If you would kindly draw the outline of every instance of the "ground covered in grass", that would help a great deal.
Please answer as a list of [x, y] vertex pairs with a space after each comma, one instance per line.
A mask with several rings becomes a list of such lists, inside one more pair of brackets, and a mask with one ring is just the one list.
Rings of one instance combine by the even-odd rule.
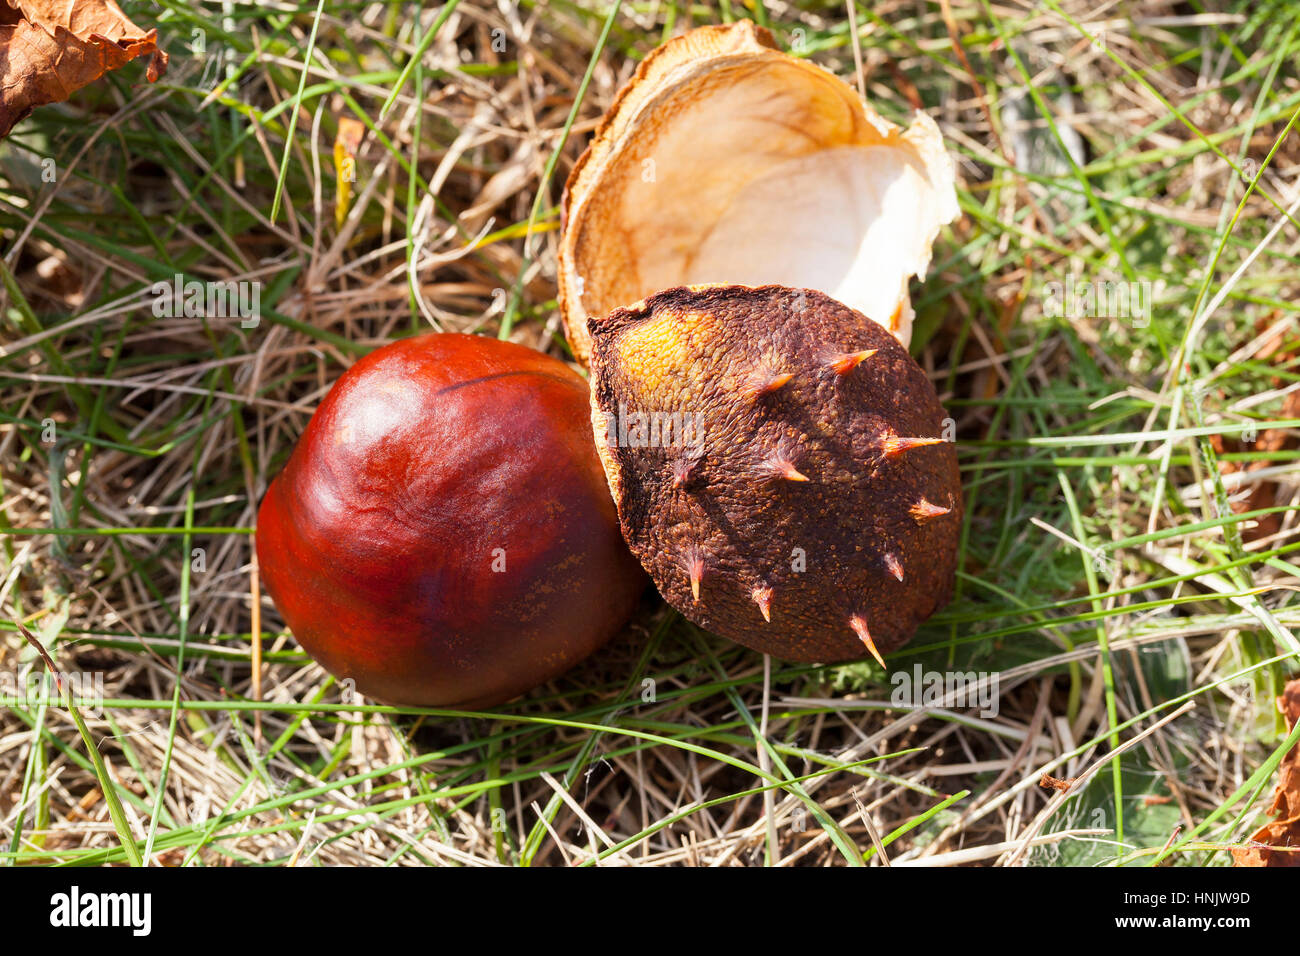
[[[283, 864], [1117, 865], [1220, 865], [1265, 817], [1277, 762], [1292, 742], [1272, 702], [1297, 666], [1297, 494], [1300, 207], [1300, 26], [1288, 2], [897, 2], [543, 3], [160, 3], [123, 4], [136, 23], [157, 26], [172, 69], [151, 86], [138, 62], [20, 124], [0, 147], [4, 295], [0, 335], [0, 657], [11, 705], [0, 711], [0, 862]], [[967, 508], [957, 598], [888, 663], [816, 668], [771, 661], [691, 627], [650, 593], [621, 637], [575, 671], [492, 715], [413, 714], [353, 700], [299, 650], [259, 588], [251, 545], [257, 503], [330, 383], [359, 355], [393, 338], [432, 328], [498, 335], [567, 357], [554, 302], [559, 190], [600, 115], [642, 56], [680, 29], [745, 16], [769, 25], [782, 45], [837, 72], [899, 124], [919, 107], [939, 122], [958, 168], [963, 219], [940, 237], [928, 283], [915, 287], [917, 355], [956, 421]], [[257, 282], [261, 321], [155, 314], [155, 282]], [[36, 634], [64, 671], [98, 675], [104, 698], [76, 713], [13, 687], [36, 662], [18, 622]], [[899, 690], [957, 673], [974, 675], [974, 700], [936, 692], [910, 708]]]

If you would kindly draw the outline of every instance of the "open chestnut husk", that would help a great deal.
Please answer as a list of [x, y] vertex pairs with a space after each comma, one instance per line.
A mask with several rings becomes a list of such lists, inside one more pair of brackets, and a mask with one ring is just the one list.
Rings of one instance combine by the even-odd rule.
[[700, 27], [671, 40], [648, 55], [618, 95], [565, 183], [558, 275], [559, 304], [573, 354], [584, 363], [591, 348], [585, 322], [668, 288], [708, 283], [774, 284], [822, 291], [885, 327], [906, 347], [910, 342], [913, 314], [908, 291], [909, 278], [925, 274], [939, 229], [959, 216], [954, 169], [934, 120], [919, 111], [905, 131], [881, 116], [845, 82], [818, 65], [778, 50], [770, 31], [744, 19], [729, 25]]

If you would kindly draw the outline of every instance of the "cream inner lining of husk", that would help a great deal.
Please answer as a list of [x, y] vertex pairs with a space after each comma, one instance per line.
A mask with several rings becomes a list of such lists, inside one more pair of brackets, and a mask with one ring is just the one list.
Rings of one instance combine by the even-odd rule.
[[806, 62], [750, 57], [682, 81], [644, 104], [623, 132], [576, 214], [576, 269], [585, 313], [599, 316], [667, 287], [705, 283], [776, 284], [817, 289], [866, 314], [908, 344], [912, 314], [906, 288], [911, 275], [924, 275], [937, 230], [958, 215], [952, 168], [934, 123], [921, 114], [905, 133], [870, 111], [845, 83]]

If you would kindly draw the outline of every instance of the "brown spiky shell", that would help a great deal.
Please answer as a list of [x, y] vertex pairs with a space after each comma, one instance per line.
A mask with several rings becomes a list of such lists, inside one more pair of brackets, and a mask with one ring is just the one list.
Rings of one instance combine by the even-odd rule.
[[949, 600], [953, 587], [961, 516], [960, 476], [945, 413], [928, 378], [902, 345], [880, 325], [820, 292], [782, 287], [718, 286], [675, 287], [590, 322], [593, 426], [625, 538], [668, 602], [701, 627], [755, 649], [794, 661], [840, 661], [895, 649], [907, 641], [920, 623]]

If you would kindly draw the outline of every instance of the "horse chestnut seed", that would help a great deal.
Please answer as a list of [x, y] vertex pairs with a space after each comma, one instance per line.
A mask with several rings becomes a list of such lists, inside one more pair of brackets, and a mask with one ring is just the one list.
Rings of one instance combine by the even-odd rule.
[[289, 628], [306, 651], [339, 679], [352, 679], [358, 692], [397, 705], [481, 708], [504, 702], [557, 675], [597, 649], [626, 622], [647, 580], [623, 540], [590, 429], [588, 389], [584, 380], [561, 361], [523, 346], [474, 335], [428, 334], [389, 344], [360, 360], [338, 380], [317, 409], [282, 473], [273, 480], [259, 510], [256, 541], [262, 580]]

